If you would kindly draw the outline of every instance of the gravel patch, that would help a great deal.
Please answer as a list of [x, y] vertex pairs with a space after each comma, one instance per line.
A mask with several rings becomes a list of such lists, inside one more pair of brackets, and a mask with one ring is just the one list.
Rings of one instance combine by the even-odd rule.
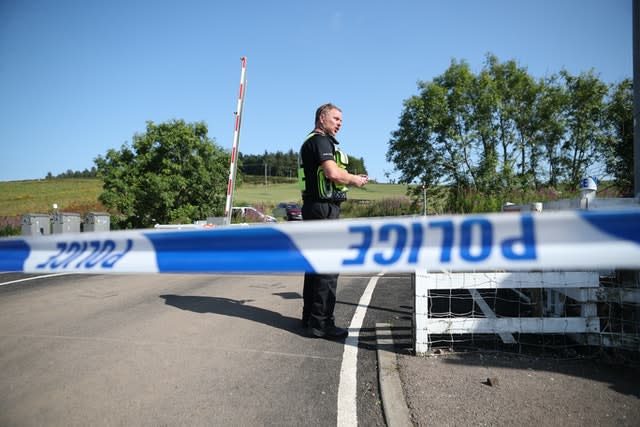
[[440, 354], [425, 356], [398, 355], [398, 363], [405, 396], [414, 424], [420, 426], [583, 426], [587, 425], [610, 426], [638, 426], [640, 421], [640, 373], [634, 368], [607, 365], [592, 359], [567, 359], [541, 358], [506, 353], [468, 352], [461, 353], [440, 351]]

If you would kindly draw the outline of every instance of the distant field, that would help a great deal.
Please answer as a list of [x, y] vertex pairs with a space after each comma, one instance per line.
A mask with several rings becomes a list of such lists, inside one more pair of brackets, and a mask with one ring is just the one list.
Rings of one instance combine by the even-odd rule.
[[50, 180], [35, 180], [0, 182], [0, 216], [13, 216], [28, 213], [47, 213], [52, 210], [52, 206], [55, 202], [61, 211], [82, 213], [90, 211], [105, 211], [104, 207], [96, 200], [102, 189], [102, 182], [97, 179], [52, 179]]
[[[262, 204], [268, 206], [275, 205], [280, 202], [285, 201], [301, 201], [300, 196], [300, 192], [297, 183], [286, 183], [284, 184], [271, 184], [267, 185], [259, 184], [244, 184], [236, 190], [236, 194], [234, 200], [234, 205], [245, 204]], [[406, 192], [407, 186], [394, 184], [376, 184], [372, 183], [363, 188], [351, 188], [348, 193], [350, 199], [371, 200], [377, 200], [389, 198], [405, 196]]]
[[[102, 190], [102, 182], [97, 179], [52, 179], [50, 180], [35, 180], [0, 182], [0, 217], [4, 217], [22, 215], [26, 213], [49, 213], [54, 202], [61, 211], [83, 213], [94, 211], [105, 211], [105, 207], [98, 201], [98, 196]], [[236, 193], [234, 197], [234, 205], [258, 205], [269, 209], [282, 201], [300, 201], [300, 194], [297, 183], [271, 184], [250, 184], [246, 183], [236, 189]], [[348, 191], [350, 199], [377, 200], [405, 196], [407, 186], [392, 184], [378, 184], [370, 183], [363, 189], [353, 188]]]

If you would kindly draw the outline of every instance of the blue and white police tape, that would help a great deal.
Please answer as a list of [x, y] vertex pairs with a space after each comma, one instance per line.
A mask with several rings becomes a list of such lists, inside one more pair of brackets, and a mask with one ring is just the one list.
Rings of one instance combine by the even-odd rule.
[[14, 271], [34, 273], [66, 272], [81, 273], [162, 273], [373, 272], [411, 272], [417, 269], [456, 271], [554, 269], [581, 269], [640, 268], [640, 209], [624, 211], [566, 211], [535, 214], [495, 214], [336, 220], [239, 227], [233, 226], [199, 230], [145, 230], [63, 234], [0, 239], [0, 271]]

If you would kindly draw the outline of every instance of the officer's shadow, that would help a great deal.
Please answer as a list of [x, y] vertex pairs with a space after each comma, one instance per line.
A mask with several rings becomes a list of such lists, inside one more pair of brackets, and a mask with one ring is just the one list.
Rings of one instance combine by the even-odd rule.
[[187, 296], [167, 294], [159, 296], [165, 300], [165, 304], [184, 310], [200, 313], [211, 313], [225, 316], [241, 318], [264, 324], [276, 328], [300, 335], [305, 334], [300, 325], [300, 319], [284, 316], [279, 313], [262, 308], [249, 305], [254, 300], [238, 300], [220, 297], [200, 296]]

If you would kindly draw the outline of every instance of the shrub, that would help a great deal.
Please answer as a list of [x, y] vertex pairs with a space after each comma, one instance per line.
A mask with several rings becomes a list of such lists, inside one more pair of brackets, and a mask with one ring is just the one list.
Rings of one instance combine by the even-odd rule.
[[21, 218], [20, 216], [4, 216], [0, 218], [0, 237], [13, 236], [20, 235], [22, 231]]
[[396, 216], [419, 214], [419, 210], [411, 200], [407, 197], [395, 197], [393, 198], [387, 198], [373, 201], [365, 200], [349, 200], [341, 205], [341, 217], [373, 217]]

